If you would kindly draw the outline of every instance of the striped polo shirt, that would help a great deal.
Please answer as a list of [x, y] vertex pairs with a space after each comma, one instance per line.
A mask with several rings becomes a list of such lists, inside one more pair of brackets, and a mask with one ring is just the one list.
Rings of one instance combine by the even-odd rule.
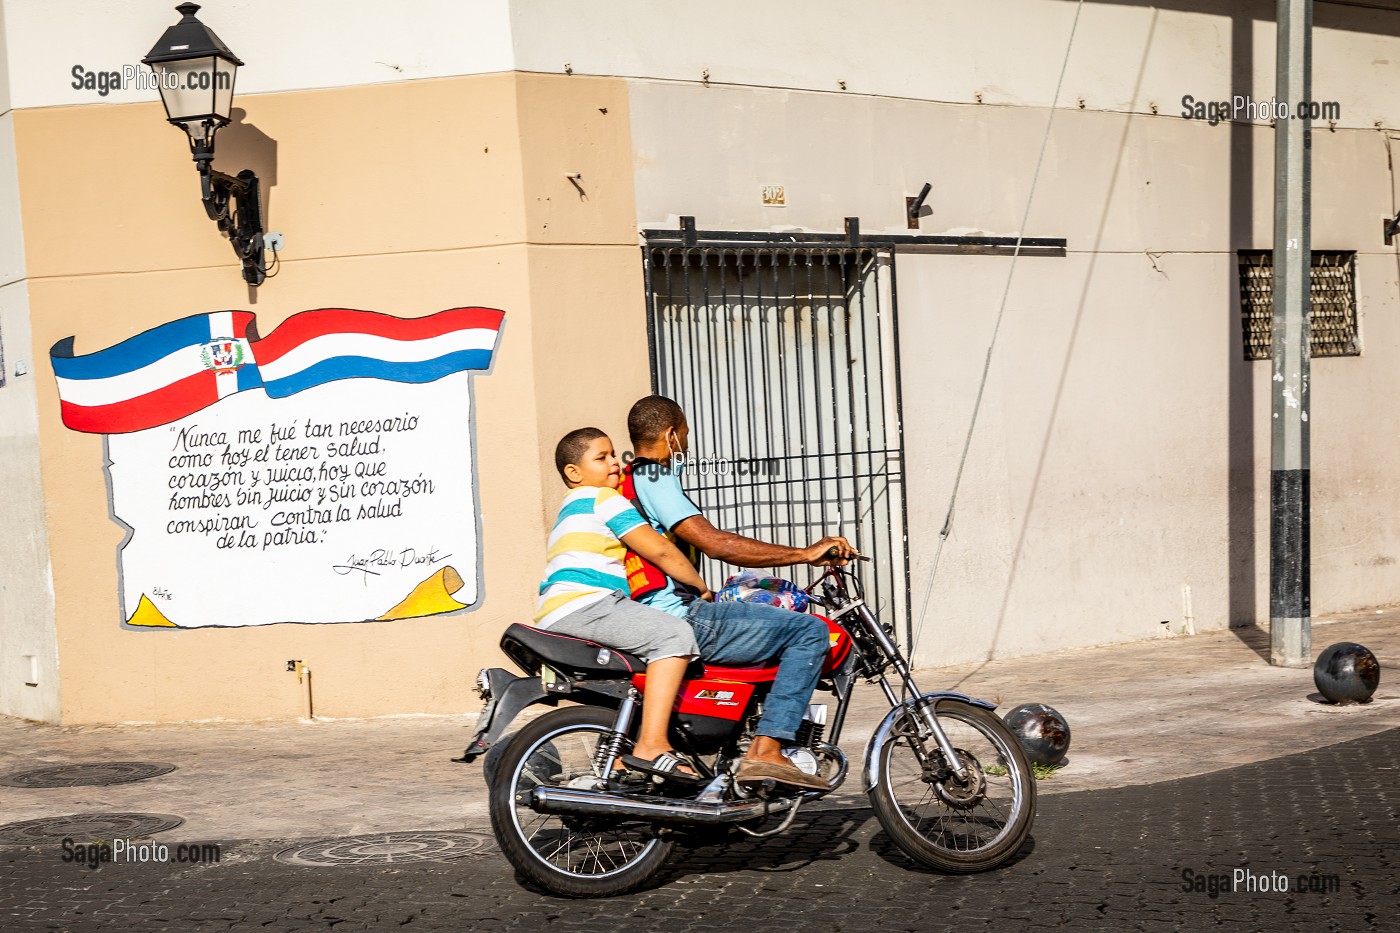
[[537, 626], [544, 629], [570, 613], [598, 601], [614, 591], [629, 593], [624, 566], [625, 547], [620, 538], [647, 523], [631, 504], [613, 488], [576, 487], [566, 496], [548, 540], [547, 564], [534, 620]]

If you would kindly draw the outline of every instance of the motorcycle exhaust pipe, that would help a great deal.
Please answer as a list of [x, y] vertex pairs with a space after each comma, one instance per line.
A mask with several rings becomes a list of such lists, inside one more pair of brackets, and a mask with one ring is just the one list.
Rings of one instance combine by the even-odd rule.
[[798, 796], [770, 800], [758, 799], [729, 802], [705, 803], [664, 798], [647, 798], [560, 787], [537, 787], [530, 792], [529, 806], [538, 812], [570, 815], [619, 817], [640, 819], [658, 823], [693, 825], [713, 825], [750, 820], [787, 810], [797, 802], [824, 795], [817, 792], [806, 792]]

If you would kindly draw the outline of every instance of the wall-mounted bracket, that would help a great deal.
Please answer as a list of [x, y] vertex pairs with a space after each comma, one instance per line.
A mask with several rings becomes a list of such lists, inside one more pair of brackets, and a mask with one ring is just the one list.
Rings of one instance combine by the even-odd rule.
[[931, 191], [931, 183], [926, 182], [917, 196], [913, 197], [906, 197], [906, 215], [908, 229], [919, 229], [919, 215]]

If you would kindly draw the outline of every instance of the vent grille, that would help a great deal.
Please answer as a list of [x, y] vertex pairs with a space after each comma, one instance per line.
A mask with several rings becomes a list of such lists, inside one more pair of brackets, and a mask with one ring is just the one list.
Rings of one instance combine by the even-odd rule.
[[[1315, 358], [1360, 355], [1357, 327], [1355, 288], [1355, 251], [1313, 251], [1311, 255], [1310, 355]], [[1271, 250], [1240, 250], [1239, 255], [1239, 274], [1244, 354], [1246, 360], [1271, 360], [1273, 257]]]

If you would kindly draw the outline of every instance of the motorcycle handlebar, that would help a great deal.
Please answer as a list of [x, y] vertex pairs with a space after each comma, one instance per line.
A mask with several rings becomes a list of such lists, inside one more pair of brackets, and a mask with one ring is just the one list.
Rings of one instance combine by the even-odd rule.
[[[827, 551], [825, 555], [826, 559], [837, 559], [841, 556], [836, 546], [832, 546]], [[872, 558], [858, 554], [854, 554], [848, 559], [869, 562], [873, 559]]]

